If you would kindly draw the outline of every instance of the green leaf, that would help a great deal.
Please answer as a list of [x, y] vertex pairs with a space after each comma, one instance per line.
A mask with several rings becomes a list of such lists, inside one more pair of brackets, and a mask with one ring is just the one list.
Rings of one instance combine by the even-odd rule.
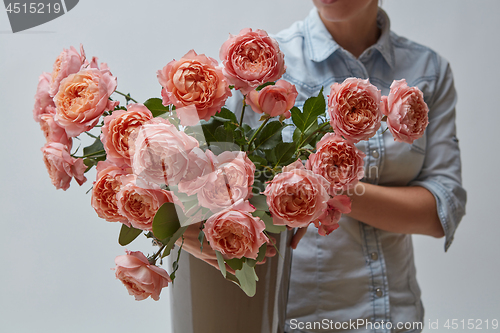
[[303, 133], [307, 131], [310, 126], [318, 122], [318, 117], [324, 114], [326, 108], [326, 104], [323, 93], [323, 87], [319, 92], [318, 96], [309, 98], [305, 101], [302, 113], [297, 107], [291, 108], [292, 120], [293, 122]]
[[[172, 237], [177, 230], [181, 227], [177, 213], [176, 206], [174, 203], [166, 202], [160, 208], [157, 212], [153, 220], [153, 233], [155, 237], [161, 240], [166, 239]], [[179, 212], [181, 209], [179, 206]]]
[[162, 243], [167, 245], [166, 246], [161, 257], [163, 258], [169, 255], [174, 246], [176, 241], [180, 238], [188, 227], [186, 226], [187, 227], [182, 227], [177, 230], [171, 238], [161, 240]]
[[248, 156], [248, 157], [256, 166], [257, 167], [259, 165], [267, 165], [267, 160], [264, 158], [260, 156], [253, 154], [251, 155]]
[[208, 122], [201, 119], [202, 129], [205, 136], [205, 140], [207, 141], [207, 144], [210, 144], [212, 142], [216, 142], [217, 140], [215, 134], [216, 131], [219, 126], [223, 125], [223, 122], [220, 121], [212, 117]]
[[275, 164], [278, 165], [286, 165], [294, 155], [296, 148], [296, 143], [292, 142], [282, 142], [276, 146], [275, 152], [276, 158]]
[[216, 130], [214, 134], [216, 141], [217, 142], [233, 142], [234, 140], [232, 131], [227, 131], [224, 126], [225, 125], [220, 125], [220, 126], [216, 128]]
[[236, 270], [235, 272], [236, 276], [240, 283], [240, 287], [249, 297], [253, 297], [256, 292], [256, 282], [258, 279], [255, 273], [254, 267], [250, 267], [249, 265], [245, 263], [241, 270]]
[[83, 149], [83, 155], [86, 156], [92, 154], [96, 154], [102, 152], [105, 156], [105, 153], [103, 145], [100, 139], [101, 138], [97, 138], [92, 145], [88, 146]]
[[157, 117], [165, 113], [169, 112], [169, 110], [168, 106], [164, 106], [162, 103], [162, 99], [158, 98], [151, 98], [144, 102], [145, 106], [150, 110], [153, 115], [153, 117]]
[[227, 108], [223, 107], [220, 112], [213, 116], [216, 120], [223, 122], [227, 122], [229, 121], [235, 123], [239, 122], [238, 121], [235, 114]]
[[118, 241], [121, 246], [125, 246], [129, 244], [130, 243], [142, 233], [142, 230], [131, 227], [130, 228], [124, 224], [123, 223], [120, 232]]
[[275, 149], [264, 150], [265, 156], [265, 157], [267, 160], [268, 161], [274, 165], [275, 164], [277, 160], [276, 151]]
[[224, 277], [225, 279], [226, 277], [226, 269], [224, 259], [222, 255], [219, 251], [215, 251], [219, 268], [221, 272]]
[[266, 125], [258, 135], [255, 141], [255, 149], [259, 148], [264, 150], [267, 149], [272, 149], [276, 147], [276, 145], [282, 141], [282, 136], [281, 132], [283, 128], [287, 126], [278, 121], [272, 121], [266, 124]]
[[[256, 262], [262, 262], [264, 259], [266, 254], [267, 248], [267, 243], [264, 243], [259, 249], [258, 255], [256, 260], [258, 261]], [[286, 230], [286, 227], [285, 228]]]
[[204, 236], [204, 231], [202, 230], [201, 229], [198, 236], [198, 240], [200, 243], [200, 252], [204, 251], [203, 250], [203, 243], [205, 235]]
[[245, 259], [243, 258], [235, 258], [233, 259], [225, 260], [228, 265], [229, 266], [234, 270], [241, 270], [244, 262], [245, 262]]
[[279, 233], [286, 230], [286, 226], [278, 226], [273, 224], [273, 220], [271, 216], [270, 216], [264, 211], [260, 210], [256, 210], [256, 211], [252, 213], [252, 215], [258, 217], [264, 222], [266, 227], [265, 229], [267, 232], [274, 233]]
[[266, 196], [262, 194], [258, 194], [260, 195], [255, 195], [250, 198], [249, 201], [256, 209], [257, 210], [263, 211], [267, 211], [269, 210], [266, 199]]

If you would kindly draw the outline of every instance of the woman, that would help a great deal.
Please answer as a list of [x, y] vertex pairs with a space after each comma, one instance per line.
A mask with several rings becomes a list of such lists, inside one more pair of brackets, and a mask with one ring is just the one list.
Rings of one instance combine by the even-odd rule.
[[365, 154], [365, 177], [352, 196], [352, 212], [340, 220], [340, 228], [327, 237], [319, 236], [314, 228], [298, 230], [291, 243], [294, 249], [288, 306], [286, 332], [325, 332], [329, 331], [358, 332], [420, 332], [423, 326], [423, 311], [414, 263], [411, 234], [422, 234], [445, 239], [445, 251], [450, 246], [456, 228], [465, 212], [466, 192], [461, 186], [461, 168], [458, 141], [455, 135], [455, 108], [456, 98], [451, 71], [448, 63], [433, 51], [390, 32], [388, 17], [375, 0], [313, 0], [315, 7], [304, 21], [298, 22], [275, 36], [285, 56], [287, 71], [283, 78], [296, 85], [299, 95], [297, 102], [298, 106], [308, 97], [317, 94], [322, 87], [328, 88], [334, 82], [341, 82], [348, 77], [367, 78], [387, 96], [392, 80], [407, 79], [408, 85], [420, 88], [429, 107], [429, 124], [424, 136], [411, 144], [394, 142], [391, 133], [384, 133], [385, 123], [374, 137], [357, 145]]
[[[365, 152], [365, 177], [352, 195], [352, 212], [339, 221], [340, 227], [327, 237], [319, 236], [315, 227], [299, 229], [292, 240], [294, 250], [287, 314], [286, 332], [420, 332], [423, 327], [423, 310], [415, 270], [411, 234], [422, 234], [445, 239], [445, 250], [450, 246], [456, 228], [465, 212], [466, 192], [461, 186], [461, 168], [458, 141], [455, 135], [455, 108], [456, 98], [451, 71], [447, 62], [431, 50], [394, 34], [390, 30], [388, 17], [378, 6], [377, 0], [313, 0], [315, 7], [305, 20], [298, 22], [275, 36], [285, 57], [287, 70], [283, 78], [295, 85], [299, 94], [296, 105], [301, 107], [307, 98], [317, 94], [323, 86], [326, 92], [334, 82], [342, 82], [349, 77], [366, 78], [386, 95], [393, 80], [406, 79], [408, 85], [420, 88], [429, 107], [429, 124], [424, 136], [411, 144], [395, 142], [390, 132], [384, 133], [385, 123], [371, 140], [361, 142], [356, 146]], [[255, 112], [245, 112], [245, 120], [254, 125], [259, 117]], [[215, 258], [206, 252], [202, 258], [216, 266]], [[291, 139], [293, 128], [287, 127], [283, 137]], [[199, 244], [194, 241], [189, 252], [196, 253]], [[241, 100], [239, 106], [232, 105], [231, 110], [241, 110]]]

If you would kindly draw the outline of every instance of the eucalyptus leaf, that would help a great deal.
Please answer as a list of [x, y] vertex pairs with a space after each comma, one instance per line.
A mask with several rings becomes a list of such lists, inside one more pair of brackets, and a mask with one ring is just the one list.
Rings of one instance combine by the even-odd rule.
[[241, 270], [245, 261], [245, 259], [243, 258], [235, 258], [233, 259], [225, 260], [229, 267], [236, 271], [237, 270]]
[[157, 212], [153, 220], [153, 233], [155, 237], [161, 240], [169, 238], [173, 236], [174, 234], [180, 227], [179, 217], [176, 212], [181, 211], [181, 208], [176, 209], [176, 205], [174, 203], [166, 202], [160, 208]]
[[145, 106], [150, 110], [153, 115], [153, 117], [157, 117], [165, 113], [169, 112], [169, 110], [168, 106], [164, 106], [162, 102], [162, 99], [158, 98], [151, 98], [144, 102]]
[[215, 251], [219, 268], [221, 272], [224, 277], [225, 279], [226, 277], [226, 268], [223, 256], [222, 255], [219, 251]]
[[235, 272], [236, 276], [240, 283], [240, 287], [249, 297], [253, 297], [256, 292], [256, 275], [254, 267], [250, 267], [249, 265], [245, 263], [241, 270], [236, 270]]
[[124, 224], [122, 224], [120, 232], [118, 241], [121, 246], [125, 246], [127, 245], [137, 238], [142, 232], [142, 230], [131, 227], [129, 227]]
[[252, 215], [260, 218], [264, 223], [266, 227], [265, 229], [267, 232], [274, 233], [279, 233], [286, 230], [286, 226], [281, 226], [275, 225], [274, 226], [272, 217], [267, 214], [267, 212], [260, 210], [256, 210], [256, 211], [252, 213]]
[[102, 152], [105, 156], [105, 153], [103, 145], [99, 137], [97, 137], [93, 144], [84, 148], [83, 151], [84, 156], [93, 155]]
[[182, 227], [177, 230], [172, 236], [167, 239], [165, 239], [161, 240], [163, 244], [167, 244], [163, 252], [161, 257], [163, 258], [169, 255], [174, 246], [176, 241], [180, 238], [188, 227], [186, 226], [187, 227]]
[[249, 201], [256, 209], [257, 210], [264, 211], [268, 211], [269, 209], [267, 204], [267, 200], [265, 195], [261, 194], [257, 195], [255, 195], [250, 198]]

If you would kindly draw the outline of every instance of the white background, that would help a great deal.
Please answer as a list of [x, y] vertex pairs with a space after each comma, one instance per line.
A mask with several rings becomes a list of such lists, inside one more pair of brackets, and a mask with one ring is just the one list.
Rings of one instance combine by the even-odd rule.
[[[31, 116], [39, 74], [52, 71], [52, 64], [62, 49], [83, 44], [88, 57], [95, 56], [107, 63], [118, 80], [118, 90], [131, 93], [139, 101], [161, 96], [155, 72], [173, 59], [178, 59], [191, 48], [218, 59], [218, 49], [230, 33], [236, 34], [244, 27], [260, 28], [275, 33], [307, 15], [313, 4], [308, 0], [274, 0], [110, 1], [82, 0], [75, 8], [60, 18], [24, 32], [12, 34], [5, 10], [0, 10], [0, 179], [0, 332], [145, 332], [149, 331], [170, 332], [169, 299], [165, 289], [159, 302], [148, 300], [137, 303], [113, 275], [114, 257], [125, 252], [117, 242], [120, 225], [99, 219], [90, 205], [90, 195], [85, 194], [95, 177], [95, 171], [87, 174], [89, 181], [80, 188], [74, 181], [68, 191], [56, 191], [47, 175], [40, 150], [44, 143], [43, 135]], [[457, 116], [458, 134], [462, 151], [464, 185], [468, 192], [467, 214], [459, 227], [453, 244], [447, 253], [443, 252], [444, 241], [422, 236], [414, 237], [418, 275], [426, 311], [426, 323], [438, 321], [441, 332], [446, 319], [465, 319], [500, 320], [499, 258], [500, 254], [498, 204], [499, 175], [498, 130], [500, 122], [498, 82], [500, 71], [498, 64], [500, 22], [498, 18], [500, 7], [498, 0], [385, 0], [383, 6], [391, 19], [392, 29], [399, 34], [431, 47], [451, 62], [459, 96]], [[153, 251], [146, 239], [128, 245], [129, 250]]]

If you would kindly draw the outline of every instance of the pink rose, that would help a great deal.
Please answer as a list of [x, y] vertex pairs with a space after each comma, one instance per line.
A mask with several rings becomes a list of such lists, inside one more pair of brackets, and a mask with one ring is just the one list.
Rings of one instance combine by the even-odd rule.
[[53, 185], [58, 189], [68, 190], [71, 180], [74, 177], [78, 184], [82, 185], [86, 180], [84, 173], [87, 167], [84, 164], [82, 159], [78, 159], [71, 157], [67, 146], [57, 142], [51, 142], [46, 144], [42, 147], [43, 159], [46, 166]]
[[[157, 72], [159, 81], [163, 88], [162, 92], [163, 102], [164, 105], [174, 104], [178, 108], [177, 113], [183, 125], [195, 125], [200, 119], [209, 120], [211, 116], [215, 115], [224, 105], [226, 100], [231, 94], [228, 83], [221, 70], [218, 66], [217, 60], [202, 55], [198, 55], [193, 49], [177, 61], [172, 61], [166, 65], [163, 69]], [[190, 118], [184, 117], [184, 114], [180, 108], [191, 105], [195, 106], [199, 118], [193, 122]]]
[[260, 218], [252, 216], [251, 212], [256, 210], [246, 201], [241, 200], [233, 206], [211, 216], [205, 223], [204, 232], [207, 239], [210, 245], [213, 249], [222, 253], [226, 259], [240, 258], [244, 257], [253, 259], [257, 258], [260, 246], [267, 242], [267, 238], [263, 232], [265, 228], [265, 224]]
[[54, 121], [54, 116], [51, 114], [42, 114], [40, 117], [40, 126], [43, 133], [48, 143], [49, 142], [58, 142], [63, 144], [67, 146], [68, 150], [71, 150], [72, 144], [72, 139], [68, 137], [64, 129], [60, 126]]
[[198, 140], [178, 130], [175, 126], [164, 120], [154, 119], [153, 121], [143, 124], [138, 130], [138, 135], [135, 141], [135, 152], [132, 159], [132, 167], [135, 174], [144, 178], [148, 181], [158, 184], [166, 184], [175, 185], [179, 183], [188, 172], [189, 154], [192, 149], [199, 146]]
[[[252, 188], [254, 180], [255, 166], [251, 160], [247, 156], [245, 152], [239, 152], [225, 151], [216, 157], [215, 164], [215, 171], [205, 176], [204, 177], [203, 185], [196, 192], [200, 205], [216, 212], [229, 207], [238, 201], [248, 199], [252, 194]], [[197, 181], [201, 184], [201, 180]]]
[[338, 223], [343, 213], [351, 213], [351, 200], [348, 196], [344, 195], [340, 195], [329, 199], [328, 202], [328, 208], [326, 212], [319, 219], [314, 221], [315, 226], [318, 228], [318, 233], [323, 236], [328, 235], [339, 227]]
[[273, 117], [279, 116], [283, 115], [284, 118], [290, 118], [291, 114], [289, 110], [294, 106], [296, 98], [298, 94], [295, 86], [283, 80], [278, 80], [275, 85], [268, 85], [259, 91], [253, 90], [248, 93], [246, 101], [252, 108], [252, 110], [258, 113], [265, 113]]
[[316, 153], [310, 155], [306, 164], [306, 168], [322, 176], [330, 182], [330, 189], [329, 194], [334, 195], [337, 191], [347, 190], [355, 185], [359, 179], [363, 178], [364, 172], [363, 167], [365, 154], [354, 146], [354, 144], [349, 143], [339, 136], [332, 133], [326, 133], [316, 146]]
[[91, 204], [94, 209], [100, 218], [102, 218], [110, 222], [121, 222], [130, 227], [130, 223], [118, 210], [117, 199], [116, 195], [120, 191], [121, 185], [120, 178], [129, 173], [125, 170], [107, 161], [100, 161], [97, 165], [97, 180], [93, 183]]
[[40, 121], [40, 116], [44, 114], [55, 114], [55, 105], [52, 98], [49, 94], [50, 80], [51, 80], [50, 73], [45, 72], [39, 76], [39, 81], [36, 92], [35, 97], [35, 103], [33, 111], [33, 116], [35, 121], [38, 122]]
[[244, 94], [267, 82], [278, 80], [285, 73], [284, 55], [280, 50], [277, 41], [270, 37], [265, 31], [261, 30], [252, 31], [249, 27], [241, 30], [237, 36], [230, 35], [229, 39], [222, 45], [219, 55], [224, 67], [224, 74], [232, 84]]
[[416, 87], [408, 87], [405, 79], [393, 81], [390, 87], [390, 92], [388, 96], [382, 97], [382, 113], [387, 116], [387, 125], [394, 138], [395, 141], [403, 142], [411, 144], [415, 140], [423, 136], [425, 129], [428, 124], [428, 114], [429, 110], [427, 105], [424, 100], [423, 93]]
[[50, 89], [49, 91], [51, 97], [55, 96], [59, 89], [60, 82], [65, 78], [71, 74], [77, 73], [85, 62], [86, 59], [84, 50], [82, 45], [80, 45], [80, 55], [78, 52], [72, 45], [69, 50], [64, 49], [57, 58], [53, 66], [53, 71], [51, 77]]
[[155, 214], [162, 205], [167, 202], [177, 202], [174, 198], [172, 192], [161, 189], [159, 185], [147, 182], [134, 175], [128, 175], [120, 177], [121, 185], [119, 192], [116, 195], [118, 211], [121, 215], [127, 218], [129, 222], [134, 228], [143, 230], [152, 231], [152, 225]]
[[112, 110], [120, 102], [114, 102], [108, 99], [116, 88], [117, 84], [116, 80], [107, 69], [100, 70], [95, 68], [83, 69], [76, 74], [72, 74], [62, 80], [58, 92], [54, 98], [56, 109], [55, 121], [61, 126], [64, 127], [69, 137], [74, 137], [85, 131], [92, 129], [97, 123], [101, 115], [106, 111]]
[[157, 301], [161, 292], [162, 288], [166, 287], [172, 282], [167, 272], [163, 269], [149, 263], [148, 259], [139, 251], [126, 251], [126, 255], [118, 256], [115, 259], [115, 272], [116, 278], [120, 280], [126, 287], [130, 295], [134, 296], [136, 300], [143, 300], [151, 296], [151, 298]]
[[210, 173], [214, 172], [216, 168], [216, 156], [209, 150], [204, 151], [195, 146], [188, 155], [188, 165], [186, 173], [178, 185], [179, 192], [185, 193], [189, 195], [194, 195], [208, 182]]
[[268, 183], [264, 193], [267, 197], [266, 201], [275, 225], [286, 225], [292, 227], [305, 227], [323, 215], [328, 207], [329, 196], [327, 190], [330, 184], [324, 177], [304, 168], [301, 161], [299, 160], [283, 168], [282, 173], [278, 174]]
[[382, 113], [380, 109], [381, 93], [375, 86], [369, 83], [368, 79], [364, 80], [355, 78], [348, 78], [341, 84], [335, 83], [331, 86], [331, 90], [328, 101], [328, 110], [330, 117], [330, 123], [335, 133], [343, 137], [350, 142], [356, 143], [362, 140], [366, 140], [373, 136], [379, 128], [381, 124]]
[[132, 161], [130, 159], [133, 154], [134, 142], [137, 133], [136, 129], [144, 123], [152, 119], [153, 116], [149, 109], [142, 104], [128, 104], [127, 111], [121, 110], [114, 111], [111, 115], [104, 117], [104, 126], [102, 127], [101, 140], [107, 155], [107, 159], [118, 165], [124, 164], [130, 166]]

